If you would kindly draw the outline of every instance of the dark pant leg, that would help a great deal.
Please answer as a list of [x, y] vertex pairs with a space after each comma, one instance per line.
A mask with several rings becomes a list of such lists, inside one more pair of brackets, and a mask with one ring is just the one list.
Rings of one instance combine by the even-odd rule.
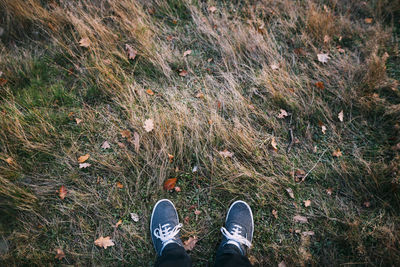
[[228, 244], [223, 247], [219, 249], [216, 256], [215, 267], [250, 267], [252, 266], [247, 257], [242, 255], [239, 249], [234, 245]]
[[188, 267], [192, 266], [192, 264], [190, 256], [188, 255], [183, 247], [177, 244], [173, 243], [166, 245], [162, 252], [162, 255], [158, 257], [156, 263], [155, 262], [155, 267]]

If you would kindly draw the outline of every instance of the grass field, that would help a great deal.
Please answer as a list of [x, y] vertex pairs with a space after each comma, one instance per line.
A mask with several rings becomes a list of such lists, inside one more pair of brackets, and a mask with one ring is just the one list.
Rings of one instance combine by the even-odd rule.
[[[58, 265], [91, 266], [151, 266], [156, 258], [148, 228], [152, 206], [159, 198], [169, 198], [175, 203], [184, 226], [181, 232], [183, 241], [196, 235], [199, 239], [191, 254], [195, 266], [211, 266], [221, 237], [220, 231], [229, 203], [239, 199], [247, 201], [254, 211], [255, 235], [250, 257], [255, 266], [276, 266], [283, 261], [288, 266], [348, 266], [394, 266], [400, 264], [400, 70], [400, 2], [387, 0], [355, 1], [322, 1], [262, 0], [258, 1], [138, 0], [0, 0], [0, 260], [8, 266]], [[110, 236], [116, 245], [106, 249], [98, 247], [93, 242], [101, 236]], [[181, 192], [164, 190], [163, 185], [168, 178], [176, 178]], [[86, 161], [90, 166], [81, 169], [78, 157], [90, 154]], [[64, 259], [55, 259], [57, 248], [65, 252]], [[146, 120], [154, 122], [151, 132], [143, 126]], [[62, 185], [68, 192], [62, 200], [59, 192]], [[129, 213], [137, 213], [139, 222], [132, 220]], [[308, 222], [295, 221], [299, 215]], [[103, 148], [105, 140], [111, 147]]]

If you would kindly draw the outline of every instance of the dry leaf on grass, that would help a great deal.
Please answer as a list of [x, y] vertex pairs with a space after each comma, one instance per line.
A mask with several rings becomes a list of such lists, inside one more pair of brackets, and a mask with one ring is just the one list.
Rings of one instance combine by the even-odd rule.
[[324, 83], [322, 82], [316, 82], [315, 85], [316, 87], [322, 90], [325, 88], [324, 85]]
[[4, 86], [8, 81], [7, 79], [1, 78], [0, 79], [0, 86]]
[[278, 267], [286, 267], [286, 265], [284, 261], [281, 261], [278, 265]]
[[366, 18], [364, 19], [365, 23], [370, 24], [374, 21], [373, 20], [372, 18]]
[[278, 63], [274, 63], [270, 65], [270, 67], [272, 70], [276, 70], [279, 69], [279, 64]]
[[168, 153], [168, 158], [170, 163], [172, 163], [174, 158], [174, 156], [173, 155]]
[[337, 157], [341, 157], [342, 155], [342, 151], [341, 153], [340, 149], [338, 149], [332, 152], [332, 156]]
[[326, 192], [328, 195], [332, 195], [333, 191], [333, 189], [332, 188], [328, 188], [327, 190], [326, 188]]
[[323, 63], [327, 63], [330, 58], [328, 54], [324, 53], [319, 53], [321, 54], [317, 54], [318, 60], [319, 61]]
[[13, 158], [9, 157], [8, 158], [4, 160], [10, 165], [12, 165], [14, 162]]
[[167, 179], [164, 184], [164, 189], [168, 191], [174, 189], [175, 186], [177, 182], [177, 178], [169, 178], [171, 179]]
[[154, 93], [151, 89], [147, 89], [146, 92], [147, 94], [153, 96], [154, 94]]
[[304, 206], [307, 207], [309, 207], [311, 204], [311, 200], [305, 200], [304, 202]]
[[81, 156], [78, 158], [78, 162], [80, 163], [84, 163], [88, 158], [89, 160], [90, 155], [88, 154]]
[[343, 110], [341, 110], [338, 115], [338, 119], [342, 122], [343, 122], [344, 115]]
[[148, 119], [146, 120], [145, 121], [143, 127], [144, 128], [146, 132], [151, 132], [154, 128], [154, 124], [153, 119]]
[[315, 234], [314, 231], [305, 231], [301, 233], [303, 234], [301, 235], [306, 236], [313, 236]]
[[110, 147], [110, 143], [109, 145], [108, 141], [104, 141], [104, 142], [101, 147], [101, 148], [105, 149], [109, 149]]
[[111, 240], [109, 236], [105, 237], [101, 237], [103, 236], [100, 237], [96, 240], [94, 242], [96, 246], [103, 247], [105, 250], [108, 247], [113, 246], [115, 245], [113, 241]]
[[136, 153], [138, 153], [140, 148], [140, 137], [138, 133], [136, 132], [134, 132], [134, 138], [133, 140], [134, 146]]
[[192, 251], [195, 246], [198, 240], [196, 236], [192, 237], [189, 237], [189, 239], [185, 241], [184, 242], [184, 246], [185, 250]]
[[184, 57], [191, 54], [192, 52], [192, 50], [187, 50], [183, 53], [183, 57]]
[[201, 93], [197, 93], [195, 97], [198, 98], [202, 98], [203, 99], [204, 98], [204, 94], [200, 92]]
[[214, 6], [210, 6], [208, 9], [209, 12], [213, 13], [218, 9]]
[[122, 220], [119, 220], [115, 225], [116, 228], [120, 227], [118, 226], [122, 224]]
[[291, 198], [294, 199], [294, 194], [292, 189], [290, 188], [286, 188], [286, 190]]
[[174, 189], [176, 192], [181, 192], [181, 188], [177, 186], [175, 186]]
[[272, 213], [275, 218], [278, 219], [278, 211], [274, 209], [273, 211], [272, 209]]
[[188, 73], [186, 70], [180, 69], [179, 70], [179, 74], [180, 76], [185, 77]]
[[225, 149], [224, 151], [219, 151], [219, 154], [225, 158], [233, 158], [231, 157], [235, 154], [233, 152], [229, 152], [229, 151]]
[[297, 215], [293, 217], [294, 220], [298, 222], [305, 223], [309, 222], [307, 221], [309, 220], [305, 217], [300, 215]]
[[79, 165], [79, 169], [86, 168], [90, 167], [92, 165], [88, 163], [80, 163]]
[[201, 213], [201, 211], [196, 209], [194, 212], [195, 215], [200, 215]]
[[280, 109], [280, 112], [277, 117], [281, 119], [287, 117], [288, 115], [287, 111], [283, 109]]
[[278, 150], [277, 143], [275, 139], [275, 137], [272, 137], [271, 141], [271, 145], [274, 150], [277, 151]]
[[325, 134], [327, 129], [325, 125], [322, 125], [321, 128], [322, 133]]
[[55, 257], [55, 259], [62, 260], [65, 256], [65, 254], [62, 249], [57, 249], [56, 252], [57, 253]]
[[133, 47], [128, 44], [125, 44], [125, 50], [127, 54], [128, 58], [128, 59], [133, 60], [134, 60], [137, 54], [137, 52], [134, 48], [133, 50]]
[[83, 120], [78, 118], [75, 118], [75, 121], [78, 126]]
[[138, 222], [139, 220], [139, 215], [136, 213], [130, 213], [130, 215], [131, 219], [135, 222]]
[[87, 47], [86, 48], [90, 46], [91, 43], [89, 38], [82, 38], [79, 42], [79, 46], [83, 47]]
[[67, 193], [67, 190], [65, 186], [63, 185], [62, 185], [59, 190], [59, 196], [62, 200], [66, 197]]
[[117, 187], [121, 189], [124, 187], [122, 183], [118, 181], [117, 180], [116, 185]]

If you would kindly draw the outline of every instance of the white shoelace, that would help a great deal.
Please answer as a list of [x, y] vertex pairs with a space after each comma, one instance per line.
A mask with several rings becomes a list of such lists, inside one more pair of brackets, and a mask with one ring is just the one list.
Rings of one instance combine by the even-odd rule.
[[154, 236], [158, 238], [162, 241], [162, 244], [161, 253], [165, 246], [170, 243], [175, 242], [174, 240], [175, 236], [179, 233], [181, 226], [183, 225], [180, 223], [171, 229], [170, 224], [159, 225], [159, 228], [154, 229]]
[[231, 233], [227, 231], [228, 230], [224, 227], [221, 228], [221, 231], [224, 236], [230, 241], [233, 241], [239, 244], [242, 244], [248, 247], [248, 249], [251, 245], [251, 242], [247, 239], [241, 235], [241, 230], [240, 230], [242, 227], [238, 225], [234, 224]]

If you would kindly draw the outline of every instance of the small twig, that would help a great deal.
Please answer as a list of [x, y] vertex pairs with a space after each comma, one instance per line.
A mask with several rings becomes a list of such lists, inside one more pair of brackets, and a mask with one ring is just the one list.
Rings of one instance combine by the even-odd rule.
[[317, 165], [321, 160], [323, 156], [327, 150], [328, 149], [325, 149], [317, 161], [311, 169], [307, 172], [303, 178], [299, 183], [300, 183], [304, 182], [309, 174], [314, 170]]
[[294, 141], [293, 132], [292, 128], [289, 128], [290, 140], [290, 142], [287, 148], [287, 153], [291, 152], [290, 151]]

